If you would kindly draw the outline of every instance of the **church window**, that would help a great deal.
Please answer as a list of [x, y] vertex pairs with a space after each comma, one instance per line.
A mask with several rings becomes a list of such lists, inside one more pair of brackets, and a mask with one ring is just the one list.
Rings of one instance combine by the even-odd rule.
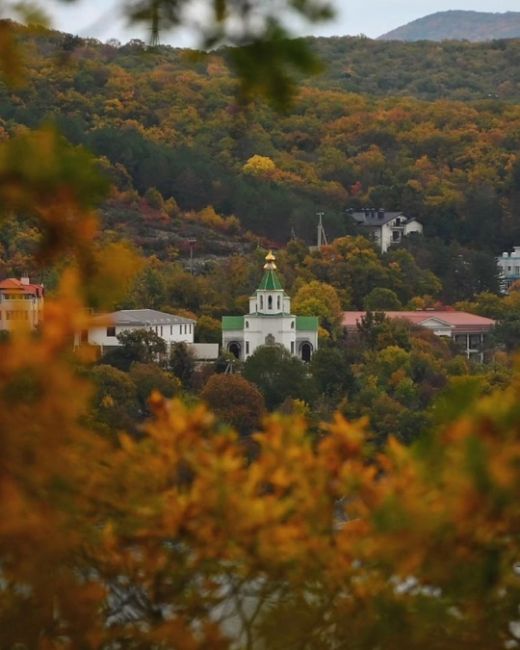
[[263, 296], [260, 296], [260, 309], [264, 310], [263, 309], [264, 305], [263, 304]]
[[270, 294], [268, 297], [268, 309], [271, 310], [272, 310], [272, 297]]
[[248, 328], [249, 328], [249, 321], [246, 320], [245, 323], [245, 327]]
[[281, 308], [281, 299], [279, 295], [277, 298], [277, 309], [280, 310]]
[[295, 345], [294, 341], [291, 341], [291, 354], [294, 354]]
[[246, 342], [246, 354], [249, 354], [249, 342]]
[[291, 329], [294, 329], [295, 324], [294, 321], [291, 321]]

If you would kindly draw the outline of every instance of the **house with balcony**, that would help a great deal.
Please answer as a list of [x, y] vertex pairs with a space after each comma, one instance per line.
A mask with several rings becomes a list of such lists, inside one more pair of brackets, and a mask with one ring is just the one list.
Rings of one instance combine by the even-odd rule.
[[44, 296], [44, 286], [40, 284], [31, 283], [29, 277], [26, 276], [19, 279], [13, 278], [8, 278], [0, 281], [0, 330], [11, 331], [18, 327], [34, 329], [39, 325], [43, 318]]
[[[422, 310], [414, 311], [388, 311], [384, 312], [388, 319], [400, 319], [429, 330], [437, 336], [451, 339], [459, 348], [461, 352], [469, 359], [480, 362], [484, 361], [489, 336], [495, 325], [495, 320], [460, 311]], [[365, 315], [365, 311], [351, 311], [343, 313], [342, 324], [349, 335], [356, 335], [358, 331], [358, 324]]]
[[413, 233], [422, 234], [423, 230], [423, 225], [414, 218], [410, 218], [406, 216], [401, 212], [391, 211], [387, 211], [381, 208], [377, 209], [373, 208], [365, 208], [359, 211], [349, 210], [348, 213], [366, 236], [374, 242], [382, 253], [387, 252], [388, 248], [393, 245], [398, 244], [407, 236]]

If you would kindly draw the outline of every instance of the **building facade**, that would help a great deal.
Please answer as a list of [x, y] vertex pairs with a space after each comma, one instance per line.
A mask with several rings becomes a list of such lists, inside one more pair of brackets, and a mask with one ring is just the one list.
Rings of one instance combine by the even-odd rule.
[[520, 279], [520, 246], [515, 246], [512, 252], [503, 252], [501, 257], [496, 258], [500, 277], [500, 285], [502, 293], [508, 293], [509, 289], [512, 284]]
[[355, 223], [367, 234], [368, 238], [374, 241], [381, 253], [385, 253], [390, 246], [400, 243], [405, 237], [413, 233], [423, 234], [423, 225], [414, 218], [408, 218], [401, 212], [388, 212], [383, 209], [365, 208], [364, 210], [358, 211], [349, 211], [350, 216], [354, 219]]
[[239, 359], [245, 360], [255, 352], [258, 347], [265, 345], [281, 345], [294, 356], [308, 362], [318, 347], [318, 336], [319, 318], [312, 316], [297, 316], [291, 313], [291, 299], [284, 291], [277, 274], [274, 254], [270, 252], [265, 259], [264, 274], [260, 284], [254, 295], [249, 298], [249, 314], [242, 316], [223, 316], [222, 321], [222, 342], [223, 350], [231, 353]]
[[5, 330], [10, 331], [18, 327], [22, 327], [34, 329], [39, 325], [43, 318], [44, 296], [44, 285], [31, 283], [29, 277], [22, 277], [22, 279], [10, 278], [0, 281], [0, 330]]
[[[459, 311], [418, 310], [416, 311], [388, 311], [384, 314], [391, 319], [403, 319], [410, 323], [430, 330], [437, 336], [449, 338], [458, 346], [460, 350], [467, 358], [480, 362], [484, 361], [489, 336], [495, 325], [495, 320]], [[357, 326], [366, 313], [362, 311], [343, 312], [342, 324], [348, 334], [357, 334]]]
[[146, 329], [154, 332], [165, 341], [168, 346], [174, 343], [183, 342], [193, 345], [196, 320], [181, 317], [151, 309], [139, 309], [137, 310], [121, 310], [94, 318], [94, 325], [80, 334], [79, 342], [100, 347], [102, 353], [120, 345], [117, 336], [124, 332]]

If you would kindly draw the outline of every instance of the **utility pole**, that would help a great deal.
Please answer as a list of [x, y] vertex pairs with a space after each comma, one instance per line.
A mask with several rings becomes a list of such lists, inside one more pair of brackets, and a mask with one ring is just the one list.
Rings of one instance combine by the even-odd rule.
[[323, 245], [328, 245], [328, 242], [322, 220], [324, 216], [324, 212], [317, 212], [318, 219], [317, 234], [317, 247], [319, 251]]
[[193, 238], [187, 240], [188, 242], [190, 253], [190, 261], [189, 266], [191, 275], [193, 275], [193, 251], [197, 240]]
[[155, 48], [160, 44], [159, 37], [160, 15], [160, 10], [158, 2], [154, 2], [152, 9], [152, 19], [150, 41], [150, 47]]

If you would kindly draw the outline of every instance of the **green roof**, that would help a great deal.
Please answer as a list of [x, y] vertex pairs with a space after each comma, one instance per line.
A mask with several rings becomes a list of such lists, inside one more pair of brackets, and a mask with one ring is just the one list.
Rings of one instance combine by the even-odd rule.
[[296, 316], [296, 330], [305, 331], [317, 331], [319, 326], [319, 318], [314, 316]]
[[283, 290], [282, 286], [278, 277], [275, 270], [271, 269], [267, 269], [257, 290]]
[[222, 316], [222, 331], [239, 330], [244, 330], [244, 316]]

